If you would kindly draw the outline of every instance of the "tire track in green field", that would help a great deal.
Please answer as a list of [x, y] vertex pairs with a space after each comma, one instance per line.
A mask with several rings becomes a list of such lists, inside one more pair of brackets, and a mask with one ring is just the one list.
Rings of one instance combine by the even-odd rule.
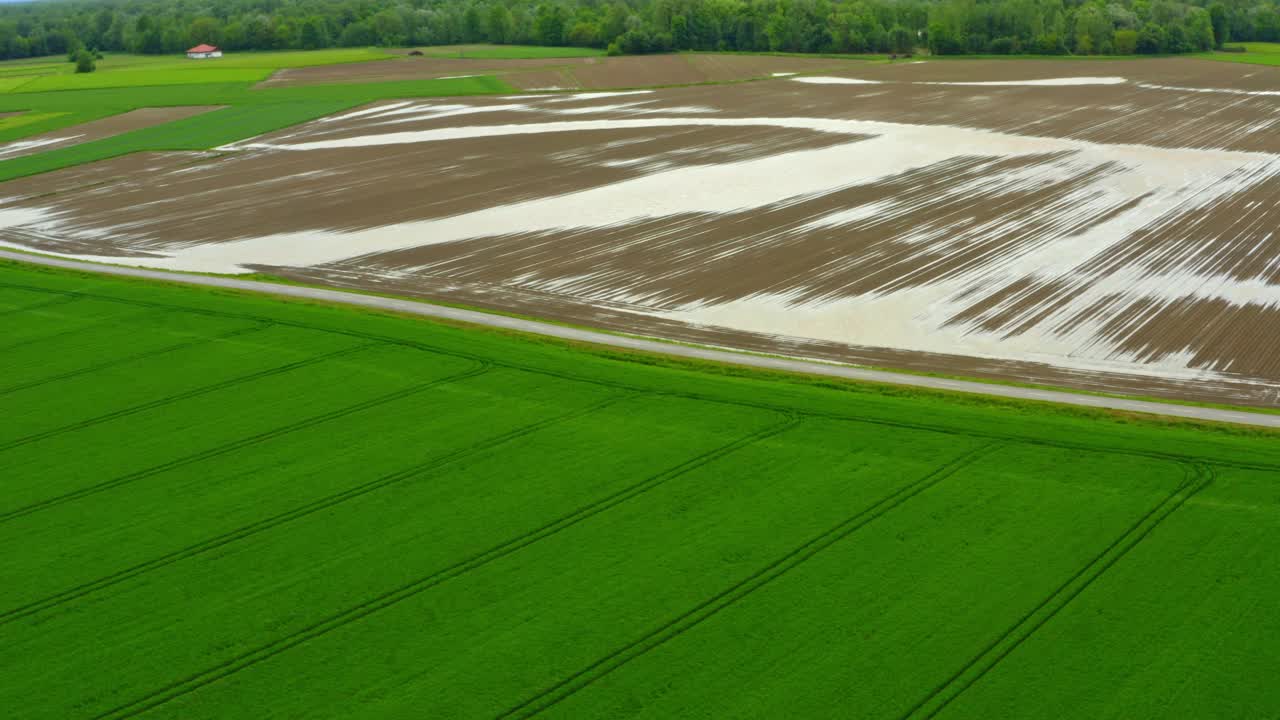
[[1185, 466], [1184, 479], [1177, 487], [1055, 590], [941, 684], [936, 687], [901, 716], [902, 720], [914, 718], [933, 718], [958, 697], [980, 680], [1147, 537], [1166, 519], [1194, 496], [1213, 482], [1217, 475], [1211, 466], [1204, 465]]
[[498, 718], [527, 718], [537, 715], [584, 689], [635, 659], [679, 636], [733, 605], [898, 507], [996, 450], [1000, 445], [992, 443], [968, 451], [922, 477], [898, 488], [824, 532], [811, 538], [741, 581], [713, 596], [634, 641], [597, 660], [584, 668], [501, 713]]
[[224, 381], [157, 399], [64, 426], [16, 439], [0, 445], [0, 452], [74, 431], [79, 430], [155, 408], [196, 397], [264, 378], [286, 373], [330, 360], [347, 356], [378, 346], [375, 342], [334, 351], [273, 368], [229, 379]]
[[520, 550], [643, 494], [667, 482], [749, 446], [794, 428], [800, 421], [798, 416], [789, 413], [779, 422], [706, 452], [605, 497], [582, 506], [540, 527], [510, 539], [448, 567], [417, 579], [332, 615], [305, 628], [152, 691], [135, 700], [95, 716], [95, 720], [120, 720], [137, 716], [326, 634], [413, 597], [425, 591]]
[[64, 297], [51, 300], [47, 300], [30, 305], [10, 309], [0, 312], [0, 316], [5, 316], [27, 312], [36, 311], [73, 302], [81, 298], [68, 297]]
[[197, 453], [131, 473], [1, 514], [0, 519], [1, 523], [71, 501], [111, 489], [170, 470], [190, 465], [265, 442], [287, 434], [311, 427], [387, 403], [406, 398], [443, 384], [471, 378], [489, 371], [492, 365], [482, 364], [469, 370], [411, 386], [348, 406], [317, 415]]
[[[1181, 463], [1211, 462], [1214, 466], [1275, 472], [1280, 470], [1280, 464], [1236, 462], [1220, 459], [1208, 461], [1196, 456], [1174, 453], [1118, 448], [1101, 448], [1081, 444], [990, 432], [960, 430], [956, 428], [919, 422], [899, 421], [823, 412], [801, 411], [782, 405], [726, 399], [702, 393], [692, 392], [662, 391], [667, 395], [691, 400], [758, 409], [787, 414], [852, 422], [878, 426], [934, 432], [953, 436], [977, 438], [989, 441], [1022, 443], [1036, 446], [1166, 460]], [[358, 338], [488, 363], [495, 367], [508, 368], [603, 387], [636, 392], [654, 392], [649, 388], [614, 381], [514, 363], [432, 345], [424, 342], [351, 330], [326, 327], [247, 313], [233, 313], [82, 292], [60, 290], [17, 283], [0, 282], [0, 287], [71, 296], [159, 309], [164, 309], [214, 317], [246, 319], [274, 323], [281, 326]], [[608, 358], [608, 352], [601, 352], [598, 356]], [[393, 312], [382, 312], [388, 316], [394, 316]]]
[[[508, 367], [520, 369], [520, 365], [498, 362], [487, 357], [432, 345], [424, 342], [407, 340], [392, 336], [386, 336], [352, 330], [320, 326], [250, 313], [238, 313], [177, 305], [75, 291], [62, 290], [4, 282], [0, 282], [1, 287], [70, 296], [76, 299], [88, 298], [127, 305], [167, 311], [174, 311], [219, 318], [249, 320], [336, 335], [356, 338], [436, 353], [441, 355], [491, 364], [496, 367]], [[626, 388], [630, 390], [645, 391], [638, 388]], [[0, 346], [0, 351], [8, 349]]]
[[214, 342], [239, 337], [268, 329], [273, 326], [268, 324], [260, 324], [254, 326], [227, 331], [213, 336], [194, 338], [170, 345], [103, 362], [87, 367], [62, 373], [40, 379], [0, 388], [0, 396], [96, 372], [120, 365]]
[[0, 345], [0, 352], [7, 352], [43, 342], [57, 340], [75, 335], [96, 328], [106, 325], [123, 323], [139, 317], [143, 317], [154, 314], [162, 314], [175, 312], [175, 309], [165, 310], [161, 308], [153, 308], [142, 312], [102, 318], [86, 324], [76, 326], [53, 334], [31, 338], [6, 345]]
[[254, 522], [109, 575], [0, 614], [0, 626], [56, 607], [143, 574], [216, 549], [392, 485], [557, 425], [586, 416], [639, 395], [631, 393], [609, 397], [596, 403], [532, 423], [478, 442], [472, 445], [307, 503], [270, 517]]

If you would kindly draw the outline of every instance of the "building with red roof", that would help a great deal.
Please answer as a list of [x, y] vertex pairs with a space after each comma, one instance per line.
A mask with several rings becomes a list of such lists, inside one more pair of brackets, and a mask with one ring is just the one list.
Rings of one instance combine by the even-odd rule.
[[191, 59], [202, 59], [222, 57], [222, 52], [218, 47], [206, 44], [200, 44], [186, 51], [187, 57]]

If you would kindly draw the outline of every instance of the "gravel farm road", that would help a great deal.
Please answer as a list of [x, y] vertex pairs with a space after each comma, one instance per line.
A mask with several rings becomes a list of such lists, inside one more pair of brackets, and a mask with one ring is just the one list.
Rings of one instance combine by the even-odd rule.
[[723, 350], [680, 345], [426, 303], [339, 291], [213, 276], [203, 276], [60, 259], [0, 250], [0, 258], [34, 264], [105, 274], [254, 292], [364, 307], [505, 329], [618, 348], [786, 372], [837, 377], [851, 380], [1116, 410], [1234, 424], [1280, 428], [1280, 415], [1099, 396], [882, 371], [811, 361], [754, 355]]

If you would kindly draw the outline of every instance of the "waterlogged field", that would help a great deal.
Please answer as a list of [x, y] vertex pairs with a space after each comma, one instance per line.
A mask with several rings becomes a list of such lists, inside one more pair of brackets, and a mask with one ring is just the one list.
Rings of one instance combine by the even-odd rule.
[[[271, 274], [296, 280], [425, 297], [682, 340], [874, 365], [1212, 402], [1280, 407], [1280, 357], [1270, 339], [1280, 332], [1280, 202], [1280, 69], [1194, 60], [862, 63], [837, 59], [703, 55], [636, 58], [626, 69], [595, 58], [568, 58], [578, 79], [595, 72], [616, 86], [668, 72], [671, 62], [727, 74], [765, 72], [765, 63], [821, 63], [767, 73], [773, 79], [735, 85], [379, 102], [219, 148], [220, 156], [163, 158], [173, 166], [139, 176], [133, 158], [10, 182], [0, 209], [0, 243], [19, 248], [198, 272]], [[282, 71], [264, 93], [328, 92], [303, 75], [527, 61], [415, 59]], [[216, 122], [217, 112], [183, 122]], [[530, 68], [515, 64], [508, 81]]]
[[1032, 717], [1276, 716], [1280, 695], [1257, 674], [1272, 663], [1280, 524], [1280, 446], [1271, 435], [758, 374], [738, 374], [352, 310], [1, 265], [0, 413], [0, 705], [25, 718], [430, 717]]

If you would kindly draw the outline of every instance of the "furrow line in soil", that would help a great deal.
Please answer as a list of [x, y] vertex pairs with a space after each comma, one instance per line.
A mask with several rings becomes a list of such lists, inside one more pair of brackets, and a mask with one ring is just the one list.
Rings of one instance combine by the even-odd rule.
[[431, 471], [551, 427], [586, 416], [638, 395], [627, 394], [610, 397], [591, 405], [539, 421], [478, 442], [470, 446], [410, 467], [402, 469], [340, 492], [317, 499], [273, 516], [257, 521], [78, 586], [68, 589], [0, 615], [0, 626], [43, 612], [149, 572], [253, 536], [312, 514]]
[[212, 336], [192, 339], [166, 346], [107, 361], [87, 367], [54, 375], [44, 378], [0, 388], [0, 396], [96, 372], [132, 362], [202, 345], [243, 336], [268, 329], [271, 324], [260, 324], [246, 328], [239, 328]]
[[31, 443], [89, 427], [180, 401], [189, 399], [246, 383], [303, 368], [330, 360], [348, 356], [375, 346], [379, 343], [368, 343], [323, 354], [284, 365], [226, 380], [221, 382], [160, 398], [82, 421], [21, 438], [0, 445], [0, 452]]
[[709, 598], [631, 643], [618, 649], [500, 714], [499, 718], [527, 718], [537, 715], [584, 689], [635, 659], [674, 639], [793, 570], [824, 550], [852, 535], [859, 530], [997, 449], [1000, 445], [992, 443], [968, 451], [922, 477], [894, 490], [867, 507], [793, 549], [734, 585]]
[[96, 720], [121, 720], [139, 715], [282, 653], [417, 595], [427, 590], [520, 550], [643, 494], [662, 484], [737, 451], [794, 428], [801, 420], [790, 414], [779, 422], [704, 453], [601, 499], [589, 503], [538, 528], [503, 542], [449, 567], [412, 581], [340, 612], [296, 632], [157, 689], [135, 700], [96, 716]]
[[1192, 497], [1213, 482], [1216, 473], [1207, 466], [1198, 465], [1187, 468], [1187, 476], [1173, 491], [1147, 512], [1067, 580], [941, 684], [936, 687], [900, 717], [907, 718], [932, 718], [995, 667], [1147, 537], [1166, 519]]
[[411, 396], [442, 384], [466, 379], [488, 372], [491, 365], [481, 365], [466, 371], [402, 389], [335, 410], [314, 416], [194, 454], [35, 503], [0, 515], [0, 523], [107, 490], [170, 470], [190, 465], [269, 441], [278, 437]]

